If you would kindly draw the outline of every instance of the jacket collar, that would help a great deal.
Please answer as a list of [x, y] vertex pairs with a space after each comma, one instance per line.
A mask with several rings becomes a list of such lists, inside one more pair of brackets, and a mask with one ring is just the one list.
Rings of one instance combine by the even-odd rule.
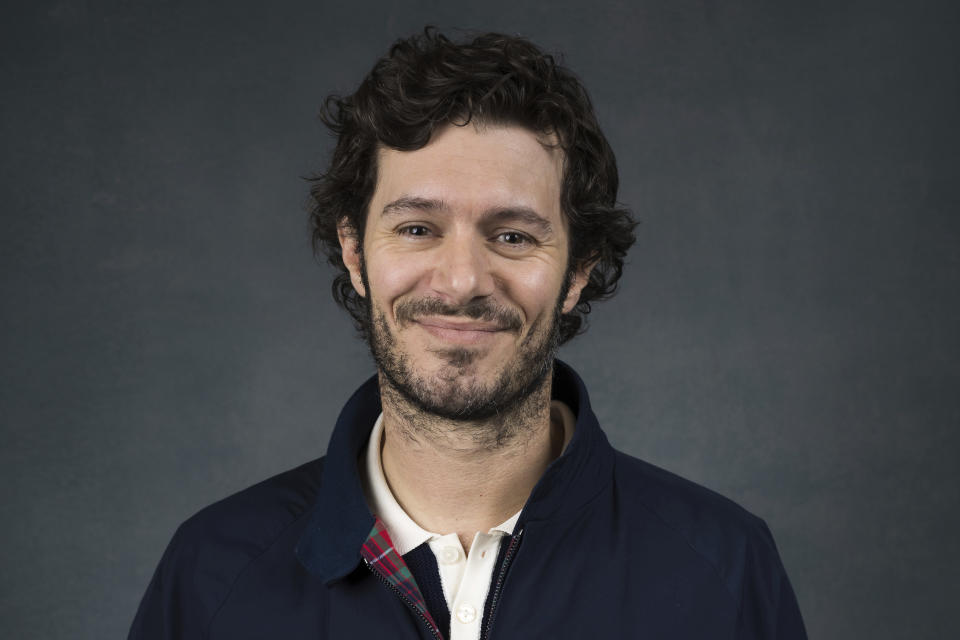
[[[307, 570], [329, 584], [347, 575], [356, 568], [361, 559], [360, 550], [376, 521], [366, 503], [362, 487], [360, 458], [381, 408], [377, 377], [373, 376], [358, 389], [348, 401], [337, 420], [323, 465], [320, 489], [306, 527], [296, 547], [296, 556]], [[575, 432], [563, 455], [552, 463], [532, 491], [518, 521], [517, 531], [527, 523], [559, 518], [577, 511], [594, 498], [609, 482], [612, 476], [614, 452], [591, 409], [585, 385], [573, 369], [558, 359], [554, 366], [553, 397], [567, 404], [577, 418]]]

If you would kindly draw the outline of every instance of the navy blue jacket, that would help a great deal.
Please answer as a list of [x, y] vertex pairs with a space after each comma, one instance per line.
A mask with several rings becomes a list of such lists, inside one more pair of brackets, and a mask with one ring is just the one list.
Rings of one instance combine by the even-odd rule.
[[[486, 631], [493, 640], [554, 638], [757, 639], [792, 640], [806, 638], [797, 603], [767, 527], [762, 521], [720, 495], [611, 448], [592, 411], [583, 382], [567, 365], [556, 362], [553, 396], [567, 403], [577, 417], [575, 434], [562, 456], [552, 463], [532, 492], [516, 526], [511, 555], [495, 574], [501, 582]], [[339, 416], [326, 456], [265, 481], [206, 508], [181, 525], [167, 549], [141, 603], [128, 638], [136, 640], [348, 639], [427, 639], [435, 637], [421, 618], [362, 563], [359, 550], [375, 522], [363, 498], [358, 461], [381, 405], [375, 377], [355, 392]]]

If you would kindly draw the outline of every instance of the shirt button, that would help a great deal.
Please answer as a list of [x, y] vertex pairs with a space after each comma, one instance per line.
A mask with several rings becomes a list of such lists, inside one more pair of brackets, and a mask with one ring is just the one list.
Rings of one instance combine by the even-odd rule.
[[462, 604], [457, 608], [456, 615], [458, 620], [462, 623], [469, 623], [475, 620], [477, 613], [475, 608], [468, 604]]
[[453, 546], [446, 546], [441, 550], [440, 561], [443, 564], [453, 564], [459, 561], [461, 556], [460, 549]]

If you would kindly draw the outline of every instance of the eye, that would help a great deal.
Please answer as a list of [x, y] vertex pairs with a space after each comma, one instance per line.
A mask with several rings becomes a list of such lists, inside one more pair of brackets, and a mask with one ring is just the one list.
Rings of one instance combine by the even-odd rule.
[[497, 235], [496, 238], [499, 242], [513, 247], [522, 248], [529, 246], [533, 244], [533, 239], [526, 234], [514, 231], [505, 231]]
[[430, 233], [430, 229], [423, 225], [408, 225], [398, 229], [397, 232], [399, 235], [415, 237], [427, 237]]

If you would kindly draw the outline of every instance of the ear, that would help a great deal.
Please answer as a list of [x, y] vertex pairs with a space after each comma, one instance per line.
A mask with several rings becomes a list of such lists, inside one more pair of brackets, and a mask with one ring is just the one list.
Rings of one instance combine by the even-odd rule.
[[581, 292], [589, 281], [589, 277], [598, 260], [595, 259], [582, 262], [575, 270], [572, 276], [568, 291], [562, 307], [562, 314], [570, 313], [575, 307], [579, 301]]
[[337, 224], [338, 237], [342, 253], [342, 259], [350, 274], [351, 282], [354, 288], [361, 297], [365, 297], [366, 293], [361, 274], [361, 241], [353, 227], [344, 218]]

